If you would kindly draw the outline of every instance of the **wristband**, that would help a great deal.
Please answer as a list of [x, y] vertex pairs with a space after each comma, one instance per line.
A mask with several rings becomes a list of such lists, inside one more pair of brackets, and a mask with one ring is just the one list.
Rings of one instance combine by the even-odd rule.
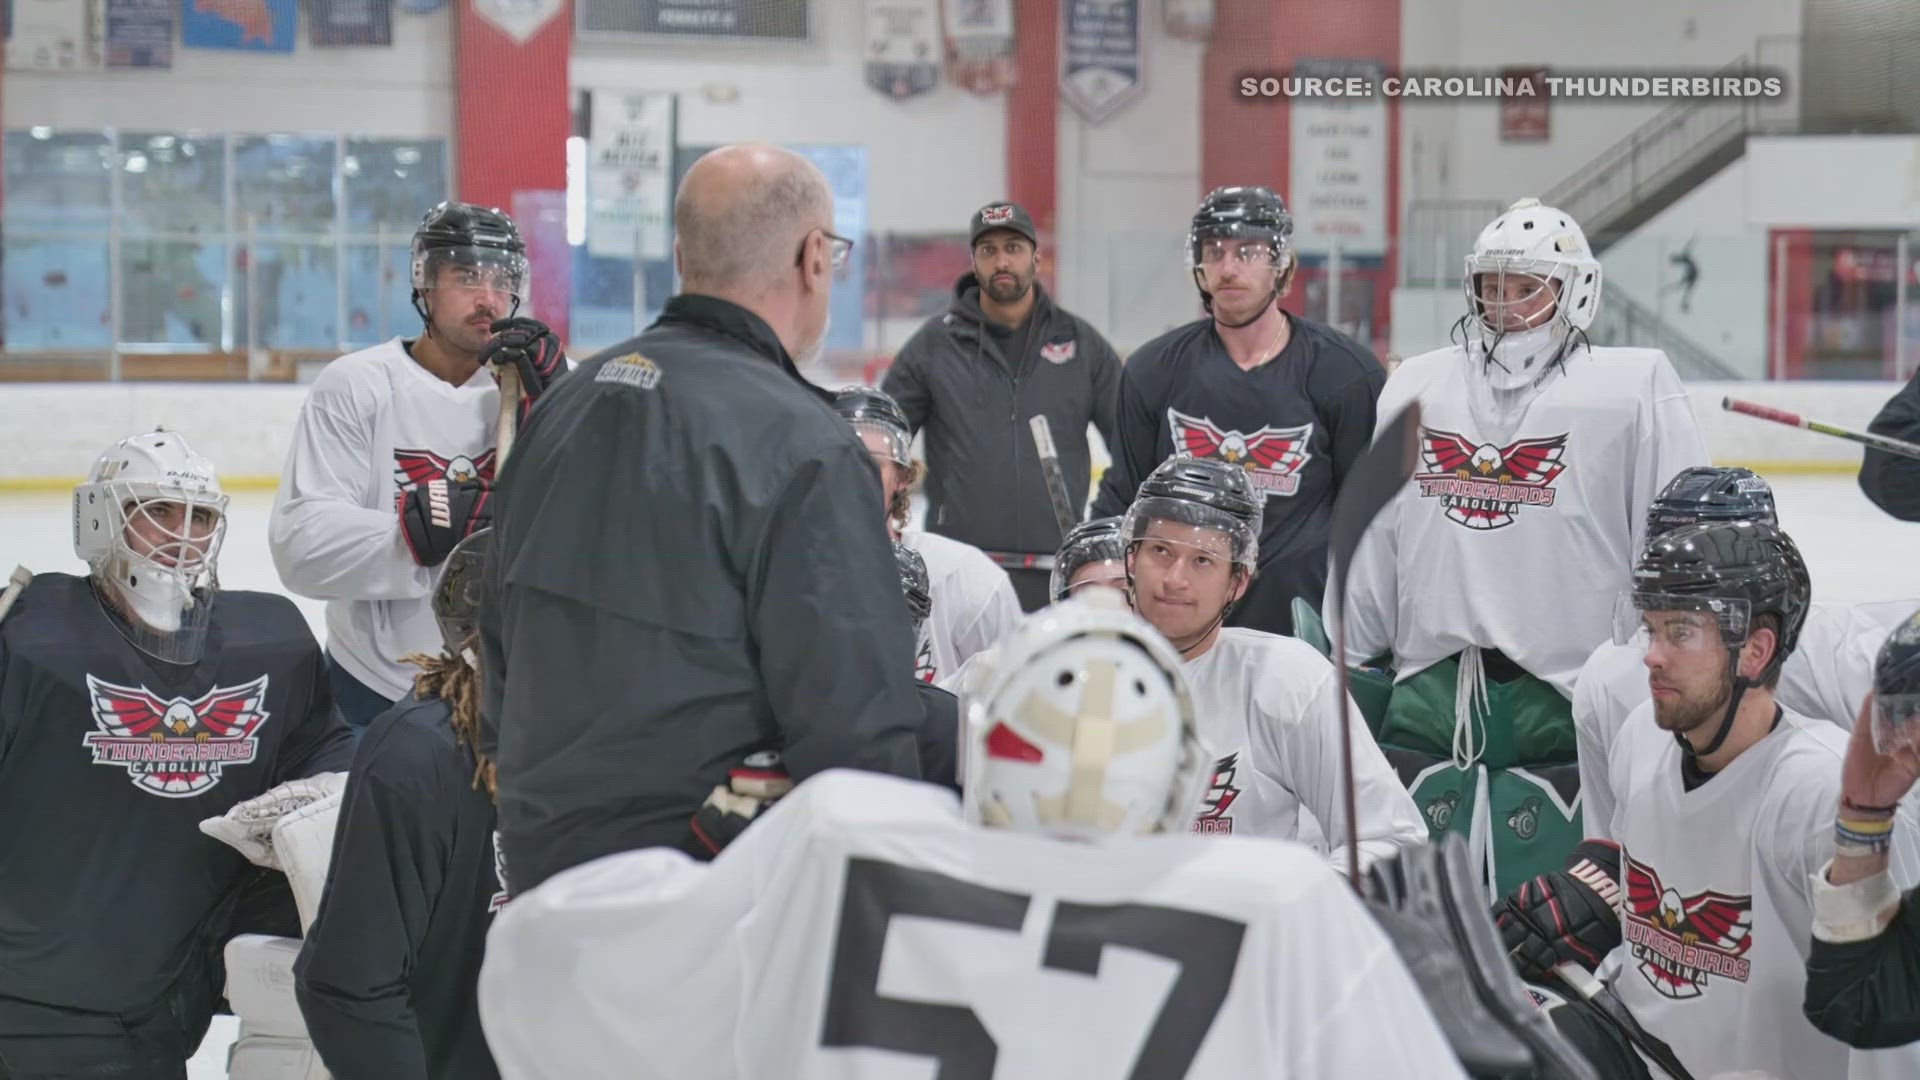
[[1839, 816], [1835, 822], [1835, 842], [1838, 855], [1846, 857], [1866, 857], [1885, 854], [1890, 851], [1893, 820], [1863, 821]]
[[1843, 816], [1850, 820], [1868, 820], [1891, 819], [1897, 811], [1897, 806], [1873, 806], [1856, 803], [1844, 794], [1841, 800], [1841, 811]]

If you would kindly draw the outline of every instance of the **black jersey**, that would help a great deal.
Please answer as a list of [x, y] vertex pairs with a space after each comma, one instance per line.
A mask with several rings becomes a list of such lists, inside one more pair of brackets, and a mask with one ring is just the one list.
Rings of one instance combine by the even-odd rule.
[[203, 660], [191, 666], [163, 664], [128, 644], [97, 599], [87, 578], [49, 572], [35, 577], [0, 627], [0, 926], [0, 995], [90, 1011], [125, 1012], [150, 1004], [193, 963], [213, 963], [240, 887], [254, 869], [236, 850], [200, 832], [198, 824], [289, 779], [348, 768], [353, 750], [351, 733], [333, 717], [322, 653], [303, 617], [286, 597], [252, 592], [220, 592], [214, 600]]

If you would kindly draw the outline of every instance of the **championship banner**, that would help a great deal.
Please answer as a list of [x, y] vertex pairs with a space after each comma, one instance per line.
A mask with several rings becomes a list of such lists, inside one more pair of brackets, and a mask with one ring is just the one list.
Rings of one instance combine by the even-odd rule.
[[391, 0], [304, 0], [308, 12], [310, 41], [315, 47], [392, 46], [392, 17]]
[[1543, 67], [1507, 69], [1500, 73], [1502, 79], [1525, 83], [1532, 93], [1503, 94], [1499, 110], [1500, 138], [1502, 142], [1537, 142], [1550, 140], [1551, 97], [1546, 79], [1547, 69]]
[[670, 237], [672, 169], [675, 141], [675, 95], [657, 92], [590, 91], [588, 104], [587, 247], [591, 256], [630, 259], [664, 259], [671, 256]]
[[7, 45], [7, 67], [11, 69], [77, 72], [97, 70], [102, 66], [100, 35], [103, 18], [101, 0], [13, 0], [10, 35]]
[[137, 68], [170, 69], [172, 60], [176, 8], [171, 0], [107, 0], [105, 12], [105, 60], [108, 68]]
[[[1295, 245], [1302, 259], [1326, 258], [1338, 242], [1343, 260], [1384, 258], [1387, 247], [1387, 169], [1388, 109], [1385, 96], [1376, 94], [1357, 97], [1298, 97], [1290, 100], [1289, 207], [1296, 222]], [[1384, 66], [1374, 61], [1302, 59], [1293, 64], [1292, 77], [1328, 79], [1367, 78], [1376, 86], [1385, 75]]]
[[940, 45], [939, 0], [865, 0], [867, 44], [865, 66], [865, 82], [873, 89], [899, 100], [905, 100], [934, 89], [939, 79]]
[[[644, 35], [743, 40], [804, 41], [810, 39], [809, 10], [812, 0], [579, 0], [578, 30], [584, 34]], [[849, 0], [830, 0], [836, 4], [845, 5]]]
[[1100, 124], [1142, 89], [1142, 48], [1139, 0], [1063, 0], [1062, 96], [1088, 123]]
[[943, 4], [943, 28], [949, 59], [949, 79], [976, 94], [988, 95], [1000, 92], [1012, 86], [1017, 76], [1014, 54], [1014, 23], [1013, 0], [947, 0]]
[[297, 17], [294, 0], [182, 0], [182, 42], [185, 47], [194, 48], [291, 53], [294, 49]]
[[1214, 18], [1214, 0], [1162, 0], [1163, 12], [1163, 24], [1167, 35], [1177, 39], [1202, 42], [1210, 40]]

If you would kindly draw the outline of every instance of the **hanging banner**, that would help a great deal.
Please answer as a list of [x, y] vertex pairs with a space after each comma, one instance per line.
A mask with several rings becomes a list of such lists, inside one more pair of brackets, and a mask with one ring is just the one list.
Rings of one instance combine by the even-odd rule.
[[7, 67], [11, 69], [77, 72], [96, 70], [102, 66], [100, 35], [102, 19], [101, 0], [13, 0], [11, 27], [7, 50]]
[[1011, 0], [948, 0], [943, 3], [943, 27], [949, 59], [949, 77], [952, 82], [976, 94], [988, 95], [1000, 92], [1012, 86], [1018, 74], [1014, 61], [1014, 14]]
[[675, 96], [665, 92], [591, 91], [589, 97], [589, 118], [586, 237], [589, 254], [597, 257], [663, 259], [670, 257], [671, 173], [675, 140]]
[[105, 61], [108, 68], [151, 68], [166, 69], [171, 68], [176, 10], [172, 0], [107, 0], [105, 12]]
[[1062, 97], [1089, 123], [1100, 124], [1142, 89], [1142, 51], [1139, 0], [1063, 0]]
[[182, 0], [182, 43], [187, 48], [257, 51], [291, 53], [294, 49], [296, 26], [295, 0]]
[[400, 0], [402, 9], [409, 14], [425, 14], [437, 10], [445, 5], [446, 0]]
[[[813, 0], [577, 0], [579, 31], [585, 34], [640, 35], [727, 39], [749, 39], [796, 42], [810, 39], [809, 9]], [[837, 5], [845, 5], [848, 0], [832, 0]]]
[[1551, 116], [1549, 86], [1546, 81], [1547, 69], [1543, 67], [1504, 69], [1500, 74], [1503, 87], [1511, 79], [1517, 91], [1523, 88], [1531, 93], [1502, 94], [1499, 112], [1500, 136], [1501, 142], [1537, 142], [1550, 140]]
[[1214, 0], [1162, 0], [1164, 29], [1168, 35], [1177, 39], [1204, 42], [1210, 39], [1214, 17]]
[[371, 46], [392, 46], [392, 17], [391, 0], [305, 0], [309, 21], [309, 35], [312, 44], [317, 47]]
[[[1296, 249], [1303, 258], [1325, 258], [1337, 243], [1343, 259], [1384, 257], [1387, 245], [1387, 103], [1385, 95], [1373, 94], [1355, 97], [1307, 96], [1290, 99], [1290, 165], [1289, 206], [1296, 223]], [[1303, 59], [1295, 62], [1291, 75], [1302, 78], [1341, 79], [1360, 76], [1376, 87], [1385, 75], [1384, 65], [1373, 61]]]
[[499, 30], [519, 45], [525, 45], [562, 11], [566, 0], [472, 0], [472, 13]]
[[939, 0], [865, 0], [867, 38], [865, 81], [872, 88], [895, 99], [904, 100], [932, 90], [938, 84], [940, 55]]

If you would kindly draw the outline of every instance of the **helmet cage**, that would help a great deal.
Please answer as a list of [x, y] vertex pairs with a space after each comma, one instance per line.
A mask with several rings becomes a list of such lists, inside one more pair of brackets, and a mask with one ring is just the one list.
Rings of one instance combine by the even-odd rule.
[[[80, 486], [76, 500], [83, 508], [75, 529], [97, 534], [79, 543], [119, 631], [142, 652], [170, 664], [191, 664], [199, 659], [211, 616], [211, 602], [218, 589], [216, 565], [227, 527], [228, 496], [149, 481], [107, 480]], [[179, 505], [183, 528], [167, 526], [153, 511], [165, 504]], [[207, 511], [215, 517], [211, 530], [197, 536], [193, 523]], [[137, 525], [143, 537], [139, 550], [128, 540], [129, 527]]]
[[[1574, 270], [1570, 264], [1554, 260], [1471, 254], [1466, 257], [1463, 284], [1471, 320], [1482, 334], [1497, 336], [1548, 326], [1556, 322], [1566, 322], [1562, 302]], [[1538, 305], [1543, 291], [1553, 292], [1552, 302], [1531, 315], [1519, 315], [1520, 311]], [[1517, 287], [1517, 295], [1509, 296], [1509, 285]]]

